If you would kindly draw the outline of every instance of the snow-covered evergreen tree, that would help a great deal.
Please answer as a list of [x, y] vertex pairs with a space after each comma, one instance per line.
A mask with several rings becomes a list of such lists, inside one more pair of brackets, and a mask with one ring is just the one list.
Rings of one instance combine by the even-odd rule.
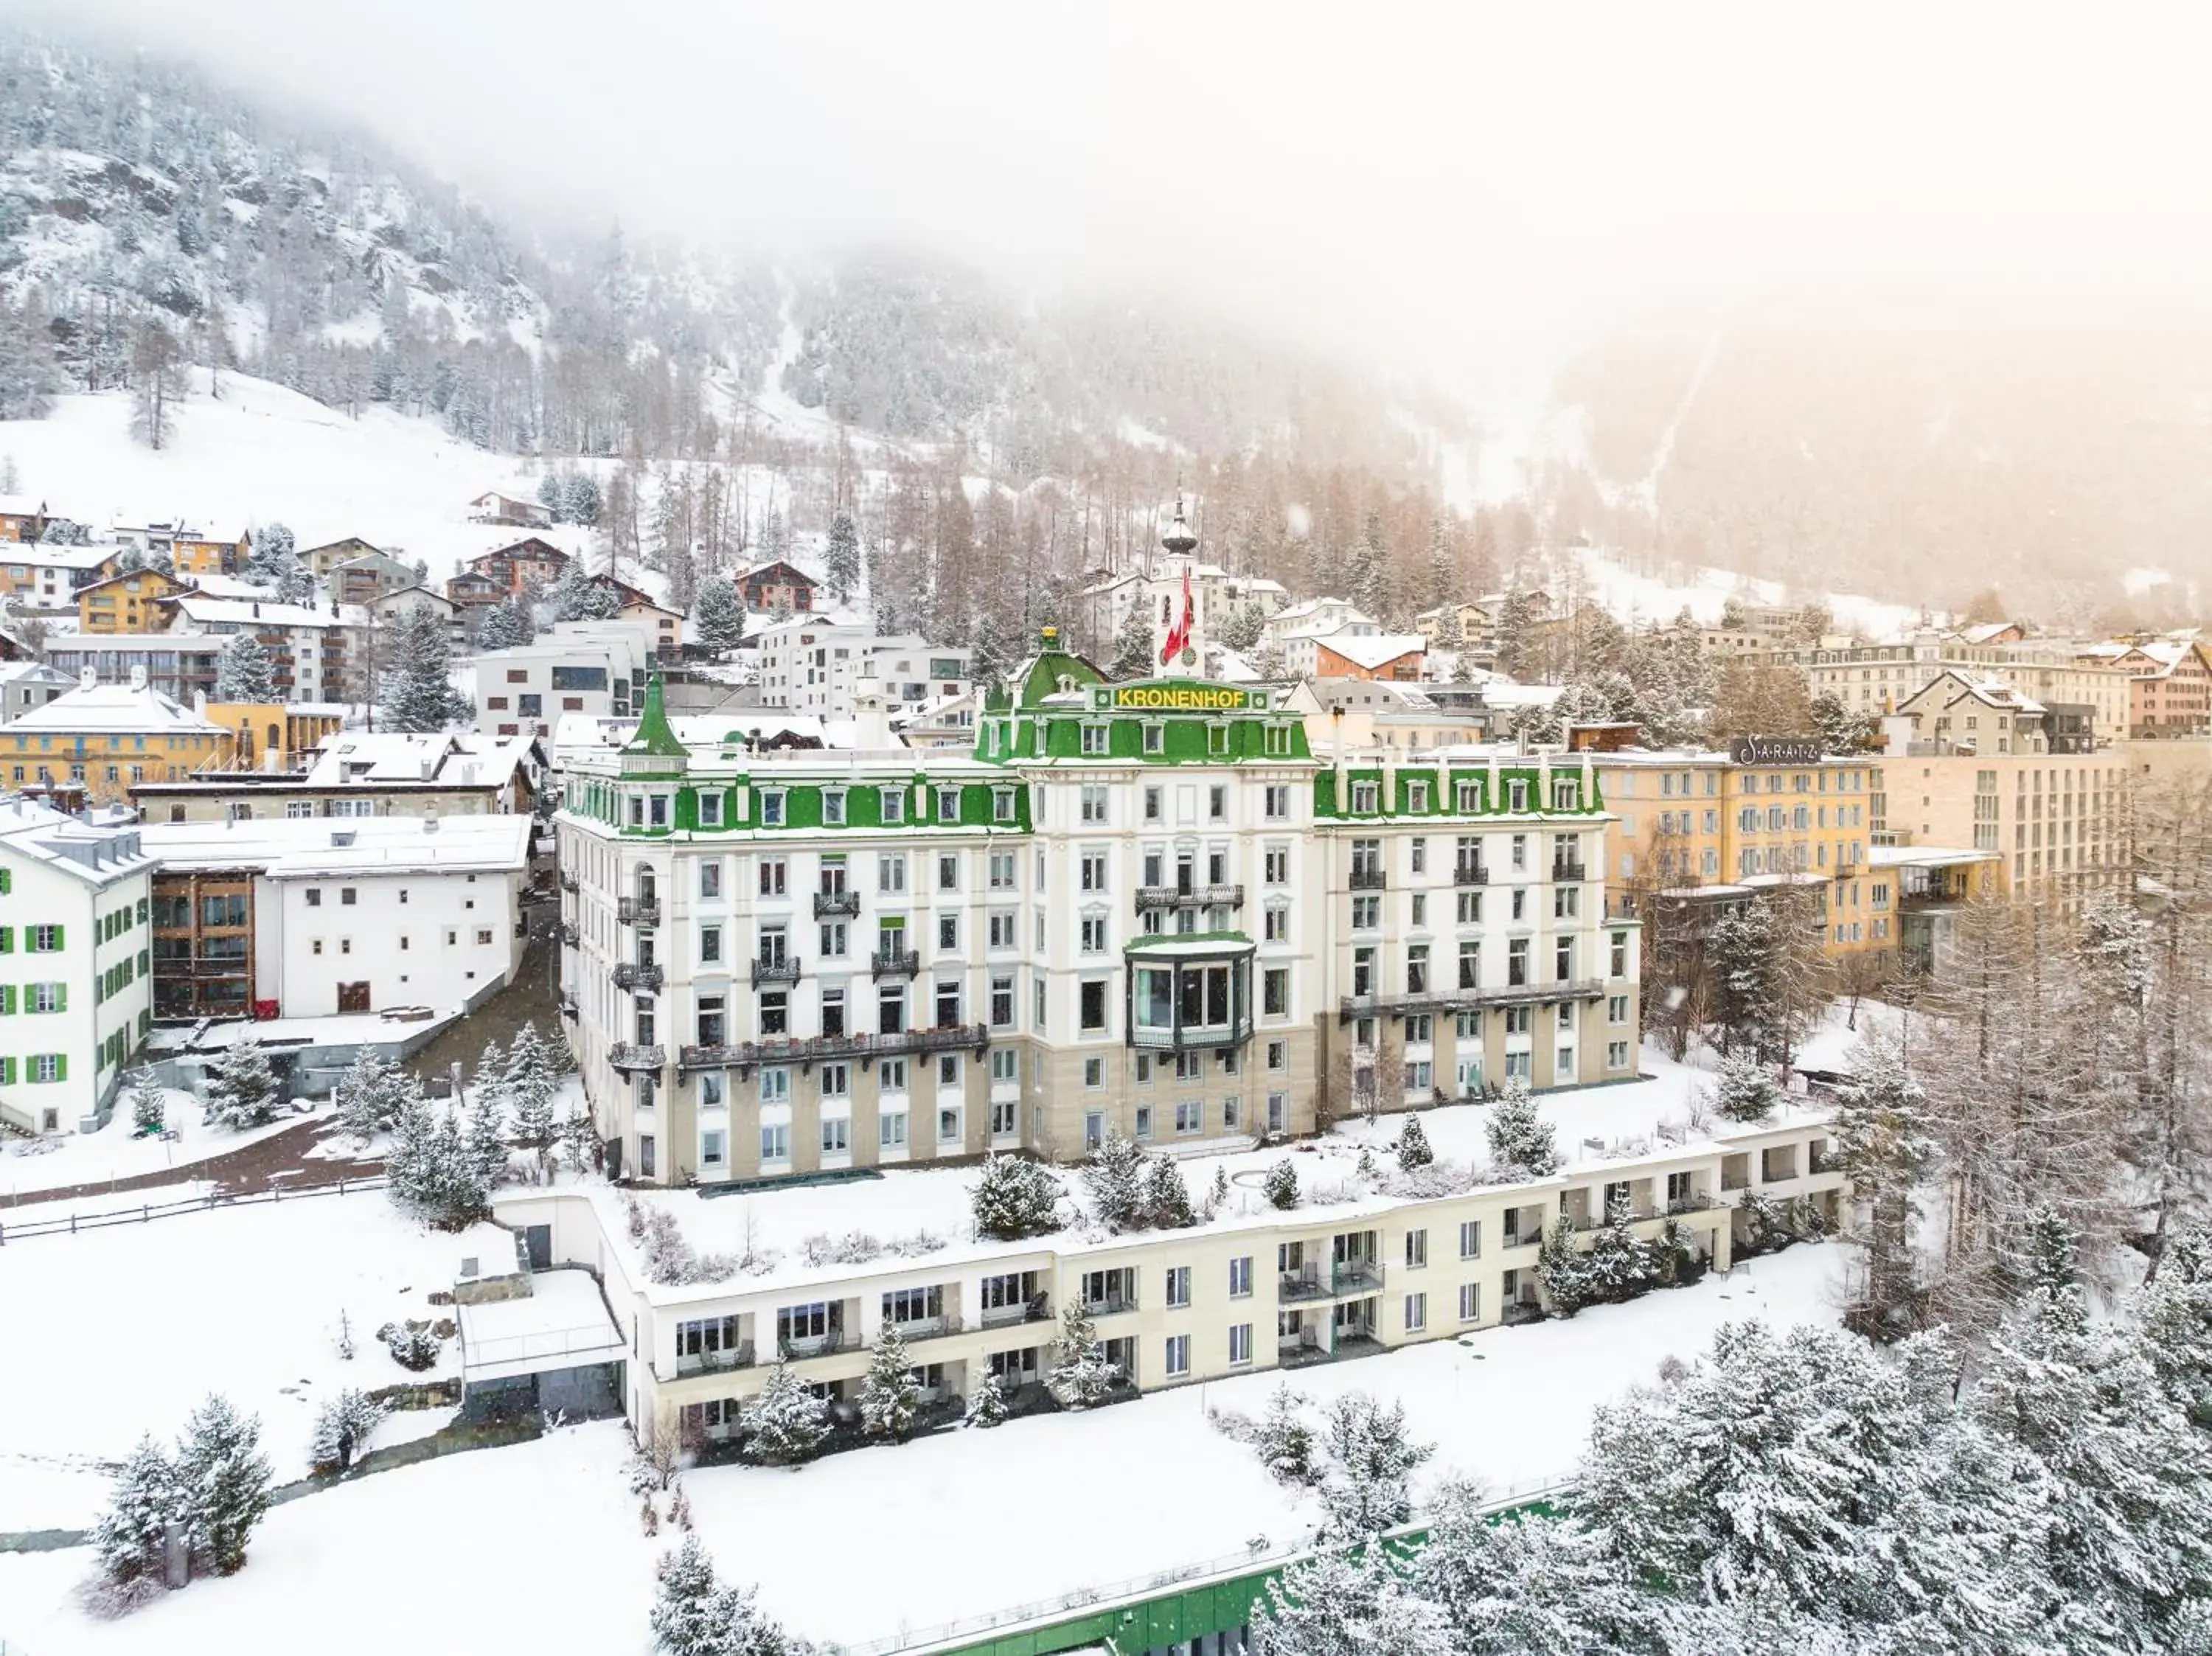
[[182, 1515], [178, 1466], [149, 1435], [145, 1435], [112, 1477], [108, 1504], [95, 1521], [89, 1534], [104, 1574], [113, 1581], [128, 1582], [143, 1576], [161, 1576], [167, 1524]]
[[748, 1454], [764, 1464], [795, 1466], [813, 1457], [830, 1429], [826, 1404], [790, 1372], [787, 1361], [779, 1357], [762, 1392], [741, 1406], [740, 1425]]
[[978, 1238], [998, 1240], [1016, 1240], [1049, 1234], [1059, 1228], [1057, 1204], [1060, 1192], [1058, 1182], [1042, 1165], [1022, 1156], [994, 1154], [985, 1160], [972, 1196], [973, 1222]]
[[504, 649], [530, 643], [535, 637], [535, 627], [526, 609], [517, 599], [510, 598], [485, 609], [477, 630], [477, 646], [483, 651]]
[[1063, 1313], [1060, 1334], [1054, 1345], [1055, 1363], [1048, 1377], [1048, 1389], [1064, 1408], [1079, 1410], [1106, 1401], [1122, 1378], [1119, 1369], [1107, 1361], [1093, 1322], [1079, 1303], [1070, 1303]]
[[265, 585], [273, 585], [281, 561], [296, 556], [297, 548], [296, 537], [290, 527], [280, 521], [271, 521], [256, 531], [244, 572], [246, 579]]
[[1650, 1289], [1661, 1280], [1665, 1263], [1656, 1249], [1637, 1236], [1632, 1228], [1634, 1216], [1628, 1202], [1623, 1198], [1609, 1205], [1603, 1225], [1593, 1234], [1590, 1251], [1581, 1257], [1582, 1277], [1591, 1301], [1603, 1302], [1624, 1301]]
[[1116, 1131], [1109, 1130], [1085, 1162], [1082, 1172], [1091, 1219], [1111, 1230], [1121, 1231], [1135, 1228], [1141, 1222], [1144, 1208], [1143, 1182], [1145, 1154], [1141, 1147]]
[[868, 1436], [902, 1442], [910, 1435], [920, 1404], [920, 1388], [914, 1378], [905, 1343], [895, 1327], [886, 1324], [880, 1334], [858, 1401], [862, 1429]]
[[142, 1069], [131, 1072], [127, 1083], [123, 1101], [130, 1111], [135, 1132], [141, 1135], [161, 1133], [166, 1125], [166, 1089], [160, 1085], [150, 1070]]
[[1713, 1106], [1717, 1113], [1731, 1122], [1754, 1123], [1765, 1120], [1783, 1101], [1783, 1089], [1771, 1068], [1747, 1048], [1740, 1048], [1722, 1059], [1713, 1095]]
[[1412, 1514], [1411, 1476], [1434, 1453], [1434, 1446], [1414, 1441], [1407, 1433], [1403, 1404], [1395, 1401], [1386, 1407], [1364, 1392], [1349, 1392], [1331, 1399], [1323, 1410], [1323, 1437], [1328, 1462], [1320, 1490], [1333, 1532], [1350, 1540], [1374, 1535], [1406, 1520]]
[[1550, 1177], [1560, 1166], [1553, 1128], [1540, 1118], [1537, 1101], [1517, 1076], [1509, 1080], [1503, 1094], [1492, 1104], [1484, 1130], [1494, 1172], [1503, 1179], [1533, 1180]]
[[1404, 1119], [1395, 1152], [1400, 1170], [1407, 1172], [1432, 1164], [1435, 1157], [1418, 1114], [1408, 1113]]
[[1127, 681], [1151, 677], [1160, 670], [1155, 659], [1154, 634], [1146, 604], [1140, 596], [1133, 602], [1122, 619], [1114, 636], [1114, 653], [1104, 672], [1110, 680]]
[[1540, 1246], [1536, 1271], [1544, 1289], [1548, 1309], [1556, 1317], [1571, 1318], [1595, 1297], [1596, 1289], [1591, 1276], [1588, 1257], [1577, 1247], [1572, 1219], [1561, 1213], [1545, 1234]]
[[1186, 1181], [1180, 1169], [1164, 1154], [1146, 1158], [1141, 1204], [1144, 1222], [1160, 1228], [1185, 1228], [1197, 1222]]
[[1312, 1484], [1321, 1477], [1315, 1434], [1303, 1415], [1304, 1399], [1285, 1384], [1279, 1384], [1269, 1398], [1266, 1411], [1254, 1427], [1252, 1441], [1256, 1453], [1272, 1475], [1285, 1483]]
[[1300, 1199], [1299, 1184], [1295, 1166], [1286, 1156], [1270, 1166], [1263, 1181], [1262, 1191], [1271, 1205], [1279, 1210], [1286, 1210], [1296, 1208]]
[[1405, 1567], [1388, 1548], [1379, 1544], [1354, 1550], [1327, 1546], [1266, 1581], [1267, 1601], [1255, 1606], [1251, 1621], [1251, 1648], [1255, 1656], [1353, 1656], [1354, 1652], [1380, 1656], [1455, 1656], [1462, 1650], [1441, 1607], [1417, 1594], [1406, 1580]]
[[344, 1472], [362, 1451], [386, 1412], [385, 1405], [358, 1389], [347, 1388], [320, 1404], [310, 1442], [309, 1462], [318, 1471]]
[[447, 622], [428, 605], [419, 605], [403, 610], [392, 624], [389, 668], [384, 677], [383, 701], [378, 714], [384, 728], [409, 732], [436, 732], [472, 715], [473, 709], [453, 684], [450, 641]]
[[696, 642], [716, 655], [737, 648], [744, 637], [746, 610], [732, 580], [717, 576], [705, 581], [698, 590], [692, 610], [691, 621]]
[[1413, 1560], [1409, 1585], [1443, 1611], [1462, 1653], [1528, 1653], [1529, 1656], [1589, 1656], [1653, 1648], [1647, 1629], [1652, 1612], [1626, 1574], [1601, 1555], [1581, 1524], [1534, 1513], [1519, 1513], [1503, 1522], [1484, 1507], [1478, 1491], [1458, 1479], [1448, 1479], [1427, 1502], [1428, 1538]]
[[485, 1158], [478, 1155], [452, 1104], [431, 1104], [416, 1095], [404, 1101], [392, 1128], [392, 1142], [386, 1159], [387, 1189], [395, 1203], [418, 1213], [442, 1228], [459, 1229], [489, 1212], [489, 1187], [483, 1173]]
[[986, 1429], [1002, 1424], [1009, 1416], [1005, 1393], [996, 1378], [979, 1364], [971, 1370], [970, 1389], [966, 1403], [963, 1424], [967, 1426]]
[[594, 589], [580, 558], [572, 558], [561, 567], [560, 572], [544, 599], [552, 622], [568, 622], [586, 618], [589, 595]]
[[212, 1395], [190, 1416], [176, 1462], [178, 1488], [195, 1552], [205, 1551], [219, 1574], [233, 1574], [245, 1563], [248, 1540], [266, 1509], [273, 1469], [259, 1447], [259, 1423], [256, 1417], [240, 1415], [221, 1395]]
[[557, 1066], [554, 1046], [538, 1036], [533, 1022], [526, 1022], [511, 1043], [500, 1088], [510, 1117], [510, 1135], [514, 1143], [543, 1156], [556, 1141], [558, 1127], [556, 1104], [562, 1071]]
[[416, 1079], [383, 1059], [374, 1047], [365, 1045], [359, 1049], [355, 1061], [333, 1089], [339, 1121], [350, 1136], [363, 1142], [394, 1127], [409, 1101], [419, 1097], [420, 1087]]
[[687, 1534], [678, 1550], [663, 1556], [657, 1567], [655, 1598], [649, 1622], [656, 1651], [665, 1656], [722, 1656], [720, 1623], [715, 1612], [719, 1590], [711, 1559], [696, 1534]]
[[208, 1125], [241, 1130], [258, 1126], [275, 1119], [282, 1101], [264, 1050], [258, 1041], [249, 1038], [236, 1040], [208, 1068], [204, 1117]]
[[833, 516], [825, 538], [823, 574], [833, 601], [840, 604], [849, 603], [859, 589], [861, 574], [860, 542], [851, 514], [841, 510]]
[[255, 635], [247, 632], [235, 634], [218, 656], [214, 701], [223, 703], [271, 704], [283, 701], [276, 680], [273, 658]]

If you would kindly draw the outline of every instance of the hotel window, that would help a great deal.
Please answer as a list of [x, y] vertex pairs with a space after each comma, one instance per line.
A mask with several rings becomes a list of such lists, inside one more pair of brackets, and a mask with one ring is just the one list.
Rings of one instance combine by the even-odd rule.
[[884, 825], [896, 825], [905, 822], [904, 810], [906, 798], [903, 790], [884, 789], [879, 792], [879, 822]]
[[1404, 1301], [1404, 1327], [1408, 1333], [1425, 1331], [1426, 1324], [1426, 1295], [1423, 1293], [1407, 1295]]
[[721, 826], [723, 820], [723, 797], [719, 792], [707, 792], [697, 794], [698, 818], [701, 827], [714, 828]]
[[1165, 1344], [1165, 1373], [1171, 1378], [1186, 1375], [1189, 1369], [1189, 1337], [1185, 1334], [1167, 1338]]
[[1103, 756], [1109, 752], [1109, 729], [1104, 724], [1086, 724], [1081, 727], [1081, 753], [1087, 756]]
[[1480, 1319], [1480, 1284], [1471, 1283], [1462, 1285], [1459, 1290], [1459, 1316], [1462, 1322], [1474, 1322]]
[[937, 812], [939, 822], [957, 822], [961, 816], [960, 791], [957, 788], [943, 788], [937, 792]]
[[763, 825], [772, 827], [781, 826], [785, 822], [785, 794], [780, 790], [763, 790], [760, 794], [761, 821]]
[[1142, 751], [1148, 755], [1160, 755], [1164, 751], [1164, 726], [1158, 722], [1148, 722], [1142, 726]]
[[1351, 809], [1354, 814], [1374, 814], [1377, 811], [1379, 800], [1379, 786], [1370, 781], [1355, 781], [1351, 787]]
[[1405, 1235], [1405, 1264], [1408, 1269], [1421, 1269], [1425, 1267], [1427, 1261], [1426, 1229], [1409, 1229]]
[[824, 790], [822, 794], [822, 814], [823, 824], [830, 826], [841, 826], [846, 822], [846, 795], [842, 790]]
[[1264, 789], [1263, 802], [1264, 816], [1270, 820], [1285, 820], [1290, 815], [1290, 788], [1285, 785], [1269, 785]]
[[1079, 820], [1085, 824], [1106, 824], [1109, 821], [1109, 789], [1104, 786], [1085, 785], [1079, 791]]
[[1165, 1288], [1165, 1305], [1170, 1308], [1188, 1307], [1191, 1301], [1191, 1271], [1188, 1265], [1167, 1267], [1164, 1274]]
[[1249, 1365], [1252, 1360], [1252, 1325], [1247, 1323], [1231, 1325], [1229, 1331], [1229, 1362], [1233, 1367]]

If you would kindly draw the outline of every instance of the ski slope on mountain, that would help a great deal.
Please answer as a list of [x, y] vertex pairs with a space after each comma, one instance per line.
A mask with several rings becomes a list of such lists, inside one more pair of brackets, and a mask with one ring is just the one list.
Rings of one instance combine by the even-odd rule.
[[[64, 395], [45, 420], [0, 422], [0, 473], [13, 461], [16, 493], [102, 533], [111, 524], [179, 521], [222, 537], [275, 520], [290, 526], [302, 549], [356, 534], [395, 555], [425, 560], [433, 580], [442, 580], [461, 561], [531, 532], [469, 521], [468, 501], [489, 490], [534, 499], [538, 466], [527, 458], [486, 453], [447, 435], [435, 423], [370, 405], [356, 417], [268, 381], [225, 372], [214, 389], [205, 370], [193, 370], [190, 395], [171, 407], [171, 438], [158, 452], [132, 440], [130, 398], [121, 394]], [[564, 526], [537, 533], [573, 552], [584, 549], [588, 532]]]

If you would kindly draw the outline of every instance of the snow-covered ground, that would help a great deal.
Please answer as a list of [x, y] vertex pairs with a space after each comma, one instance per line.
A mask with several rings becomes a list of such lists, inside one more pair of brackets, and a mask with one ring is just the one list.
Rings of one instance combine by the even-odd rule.
[[[1279, 1377], [1260, 1376], [1152, 1396], [1088, 1415], [1055, 1415], [836, 1456], [796, 1471], [734, 1467], [694, 1469], [684, 1479], [697, 1526], [726, 1576], [759, 1583], [764, 1606], [806, 1636], [859, 1643], [1243, 1552], [1249, 1543], [1295, 1544], [1310, 1530], [1317, 1508], [1265, 1477], [1251, 1451], [1211, 1425], [1208, 1409], [1259, 1411]], [[434, 1611], [439, 1649], [642, 1650], [653, 1562], [670, 1538], [645, 1538], [622, 1475], [627, 1439], [617, 1424], [565, 1429], [534, 1444], [462, 1455], [369, 1477], [271, 1511], [239, 1577], [200, 1583], [116, 1624], [88, 1623], [65, 1599], [90, 1567], [87, 1552], [0, 1557], [0, 1632], [42, 1656], [289, 1653], [307, 1627], [324, 1656], [383, 1656], [393, 1635], [387, 1617], [328, 1613], [359, 1597], [365, 1560]], [[1350, 1389], [1404, 1400], [1413, 1435], [1439, 1446], [1421, 1488], [1449, 1471], [1473, 1475], [1498, 1494], [1555, 1483], [1573, 1471], [1595, 1406], [1654, 1376], [1665, 1356], [1694, 1357], [1722, 1322], [1759, 1315], [1778, 1326], [1828, 1320], [1846, 1249], [1803, 1246], [1686, 1289], [1529, 1327], [1502, 1329], [1287, 1377], [1315, 1402]], [[549, 1564], [564, 1556], [590, 1566], [543, 1590]]]
[[[386, 1320], [434, 1316], [428, 1294], [451, 1287], [465, 1255], [496, 1264], [514, 1256], [510, 1234], [487, 1225], [455, 1235], [430, 1231], [404, 1218], [380, 1191], [195, 1212], [93, 1230], [30, 1238], [0, 1247], [0, 1295], [8, 1359], [0, 1362], [0, 1530], [80, 1526], [99, 1509], [106, 1491], [101, 1463], [118, 1460], [146, 1430], [169, 1438], [210, 1391], [262, 1417], [264, 1443], [281, 1480], [302, 1477], [317, 1401], [343, 1386], [368, 1389], [416, 1379], [397, 1365], [374, 1335]], [[11, 1210], [9, 1223], [82, 1208], [73, 1202]], [[349, 1324], [357, 1355], [343, 1362], [335, 1345], [342, 1313]], [[458, 1372], [452, 1344], [435, 1374]]]
[[1780, 582], [1751, 579], [1728, 571], [1703, 567], [1656, 574], [1632, 570], [1601, 549], [1583, 549], [1580, 554], [1582, 578], [1586, 593], [1623, 624], [1667, 623], [1686, 608], [1701, 624], [1717, 624], [1729, 598], [1752, 604], [1819, 602], [1829, 607], [1837, 629], [1880, 640], [1905, 636], [1923, 623], [1920, 610], [1842, 591], [1814, 594], [1785, 589]]
[[[262, 1127], [240, 1131], [204, 1125], [199, 1101], [185, 1091], [165, 1089], [165, 1119], [176, 1138], [137, 1135], [127, 1105], [120, 1104], [105, 1127], [94, 1133], [59, 1135], [32, 1140], [0, 1140], [0, 1194], [20, 1195], [178, 1169], [249, 1145], [297, 1123], [301, 1118], [287, 1114]], [[177, 1198], [193, 1193], [181, 1180]], [[0, 1210], [0, 1225], [15, 1216]]]

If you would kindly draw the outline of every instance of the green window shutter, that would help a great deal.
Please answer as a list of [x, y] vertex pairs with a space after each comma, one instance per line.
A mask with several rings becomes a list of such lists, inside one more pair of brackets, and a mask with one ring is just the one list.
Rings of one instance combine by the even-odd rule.
[[15, 1059], [12, 1058], [0, 1059], [0, 1085], [15, 1085]]
[[0, 1015], [13, 1015], [16, 1010], [17, 990], [14, 985], [0, 986]]
[[14, 947], [14, 928], [10, 926], [0, 926], [0, 954], [12, 953]]
[[57, 1003], [55, 1010], [58, 1012], [67, 1010], [68, 986], [64, 983], [57, 985]]
[[66, 1054], [58, 1054], [55, 1056], [56, 1072], [55, 1079], [58, 1082], [66, 1082], [68, 1076], [68, 1058]]
[[52, 947], [55, 952], [60, 952], [65, 946], [64, 926], [58, 924], [52, 927], [53, 940]]
[[150, 968], [150, 950], [143, 949], [138, 952], [137, 961], [138, 973], [143, 976], [147, 974]]

